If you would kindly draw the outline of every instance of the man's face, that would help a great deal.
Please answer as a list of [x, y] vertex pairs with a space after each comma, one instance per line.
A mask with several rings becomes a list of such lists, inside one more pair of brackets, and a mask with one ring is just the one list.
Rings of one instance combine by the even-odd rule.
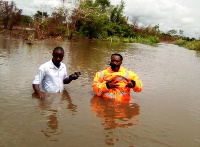
[[62, 61], [64, 56], [64, 52], [61, 50], [57, 50], [55, 51], [54, 51], [52, 55], [53, 55], [53, 59], [54, 63], [58, 64]]
[[117, 55], [113, 55], [111, 58], [111, 60], [110, 65], [113, 71], [118, 71], [120, 67], [120, 66], [122, 63], [121, 57]]

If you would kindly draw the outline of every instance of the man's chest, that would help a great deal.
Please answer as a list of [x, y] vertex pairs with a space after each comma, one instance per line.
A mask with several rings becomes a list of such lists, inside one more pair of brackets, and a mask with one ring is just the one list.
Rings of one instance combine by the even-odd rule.
[[121, 77], [125, 77], [126, 73], [124, 72], [114, 72], [110, 73], [105, 73], [103, 79], [107, 81], [114, 79], [120, 76]]
[[64, 78], [64, 73], [65, 75], [64, 69], [59, 69], [51, 68], [47, 70], [46, 69], [45, 77], [48, 78]]

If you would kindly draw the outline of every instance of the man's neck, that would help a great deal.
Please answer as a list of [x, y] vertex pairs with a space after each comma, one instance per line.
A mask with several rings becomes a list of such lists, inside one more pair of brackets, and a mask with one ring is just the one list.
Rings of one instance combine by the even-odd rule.
[[62, 64], [60, 63], [58, 63], [58, 64], [53, 61], [53, 58], [52, 60], [53, 64], [59, 69], [60, 65]]
[[120, 68], [121, 67], [118, 67], [113, 70], [112, 68], [110, 69], [114, 72], [118, 72]]

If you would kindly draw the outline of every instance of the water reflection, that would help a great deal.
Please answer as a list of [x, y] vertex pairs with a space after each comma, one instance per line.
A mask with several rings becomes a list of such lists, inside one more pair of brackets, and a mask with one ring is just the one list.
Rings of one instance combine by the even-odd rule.
[[114, 138], [113, 135], [115, 131], [115, 128], [119, 128], [117, 127], [124, 128], [128, 128], [134, 125], [138, 125], [138, 119], [134, 117], [138, 115], [139, 115], [140, 107], [138, 104], [129, 102], [134, 99], [132, 99], [129, 101], [117, 101], [110, 99], [104, 99], [95, 95], [91, 100], [91, 102], [92, 110], [97, 117], [103, 118], [103, 120], [102, 125], [105, 131], [106, 129], [108, 134], [105, 135], [105, 140], [106, 144], [110, 145], [114, 145], [114, 142], [119, 140], [119, 138]]
[[138, 104], [134, 103], [130, 103], [130, 101], [117, 101], [109, 99], [104, 99], [100, 97], [96, 96], [94, 96], [91, 100], [92, 111], [93, 111], [95, 115], [101, 118], [104, 118], [104, 122], [102, 124], [105, 130], [113, 129], [119, 127], [125, 127], [127, 128], [133, 125], [137, 125], [138, 124], [138, 120], [133, 120], [134, 117], [138, 115], [139, 115], [140, 106]]
[[63, 111], [63, 104], [66, 100], [67, 102], [67, 109], [71, 111], [73, 116], [74, 115], [75, 115], [77, 111], [77, 105], [73, 104], [71, 99], [70, 96], [66, 90], [65, 90], [61, 93], [45, 93], [45, 99], [37, 99], [37, 97], [37, 96], [34, 92], [32, 96], [34, 98], [35, 98], [39, 101], [36, 102], [38, 102], [36, 106], [36, 110], [38, 110], [40, 115], [45, 116], [44, 121], [45, 122], [46, 120], [46, 126], [48, 126], [44, 129], [41, 129], [41, 131], [45, 136], [45, 137], [49, 138], [50, 141], [58, 141], [57, 136], [63, 133], [63, 129], [59, 129], [59, 112]]
[[50, 109], [49, 112], [53, 113], [47, 117], [47, 127], [46, 129], [42, 129], [41, 132], [46, 136], [44, 137], [50, 138], [50, 141], [57, 141], [59, 140], [52, 137], [55, 136], [56, 136], [64, 132], [62, 130], [58, 131], [58, 123], [59, 123], [56, 115], [58, 111], [56, 110], [52, 111]]
[[[200, 95], [199, 91], [200, 83], [199, 77], [200, 73], [200, 52], [193, 51], [184, 49], [174, 45], [166, 44], [161, 44], [157, 47], [153, 47], [139, 44], [120, 44], [103, 42], [99, 43], [98, 42], [76, 41], [70, 43], [50, 40], [35, 41], [33, 46], [29, 46], [20, 40], [7, 37], [0, 37], [0, 109], [1, 113], [0, 126], [0, 146], [80, 146], [85, 143], [88, 146], [107, 146], [110, 144], [116, 146], [179, 146], [200, 146], [200, 106]], [[138, 73], [146, 86], [144, 90], [141, 94], [132, 94], [139, 101], [140, 106], [130, 101], [129, 104], [125, 103], [119, 103], [103, 99], [93, 98], [92, 87], [91, 87], [95, 73], [98, 71], [106, 68], [110, 60], [110, 54], [116, 52], [123, 55], [124, 59], [123, 66]], [[65, 86], [70, 95], [66, 94], [46, 94], [46, 100], [34, 99], [30, 95], [33, 91], [31, 84], [39, 66], [52, 58], [52, 49], [57, 46], [61, 46], [65, 48], [66, 53], [63, 61], [67, 66], [69, 74], [79, 70], [83, 74], [77, 81]], [[92, 109], [95, 116], [91, 116]], [[143, 124], [137, 125], [140, 120]], [[140, 107], [142, 105], [142, 114]], [[28, 137], [31, 133], [32, 137]]]

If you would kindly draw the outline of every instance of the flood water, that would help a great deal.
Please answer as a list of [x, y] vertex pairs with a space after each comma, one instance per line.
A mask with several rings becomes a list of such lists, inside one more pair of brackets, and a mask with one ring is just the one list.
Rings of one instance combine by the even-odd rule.
[[[164, 44], [160, 43], [157, 47], [139, 44], [130, 44], [90, 41], [74, 41], [70, 42], [49, 40], [35, 41], [33, 46], [28, 45], [22, 40], [14, 38], [0, 36], [0, 146], [3, 147], [51, 147], [55, 146], [64, 147], [81, 147], [81, 146], [94, 147], [112, 146], [121, 147], [200, 147], [200, 57], [195, 51], [189, 50], [170, 44]], [[96, 72], [105, 69], [108, 65], [110, 61], [110, 55], [113, 53], [120, 53], [124, 57], [123, 64], [124, 67], [137, 73], [143, 82], [144, 88], [141, 93], [137, 93], [131, 92], [132, 99], [128, 102], [121, 102], [106, 100], [95, 96], [92, 87], [93, 78]], [[46, 98], [43, 100], [37, 99], [32, 88], [32, 81], [40, 65], [52, 58], [52, 50], [57, 46], [62, 46], [65, 50], [65, 56], [63, 60], [67, 67], [68, 75], [80, 70], [82, 74], [79, 79], [66, 85], [64, 92], [55, 94], [45, 93]]]

